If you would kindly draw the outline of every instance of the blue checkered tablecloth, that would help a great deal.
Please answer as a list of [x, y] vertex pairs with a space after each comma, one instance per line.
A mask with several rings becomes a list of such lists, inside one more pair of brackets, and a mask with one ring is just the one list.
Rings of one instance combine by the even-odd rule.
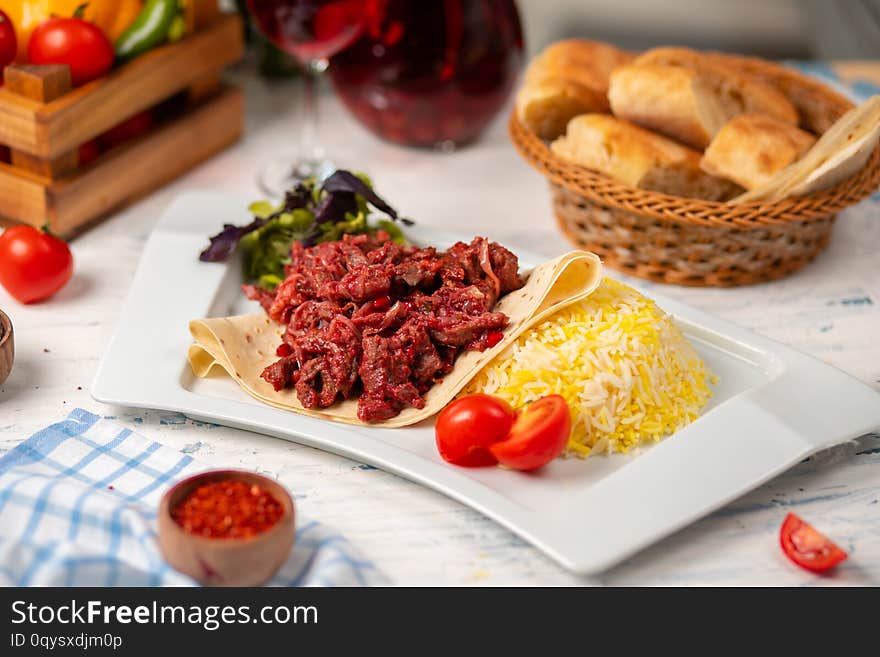
[[[174, 570], [161, 559], [156, 536], [156, 510], [161, 497], [173, 482], [208, 468], [186, 455], [82, 409], [75, 409], [65, 420], [43, 429], [0, 458], [0, 585], [103, 586], [195, 585], [194, 581]], [[291, 556], [269, 584], [283, 586], [350, 586], [387, 584], [386, 578], [343, 537], [318, 522], [305, 520], [298, 515], [296, 541]]]

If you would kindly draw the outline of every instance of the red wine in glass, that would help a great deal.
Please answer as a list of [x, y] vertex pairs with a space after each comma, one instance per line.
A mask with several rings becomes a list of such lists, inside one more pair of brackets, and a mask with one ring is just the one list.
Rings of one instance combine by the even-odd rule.
[[303, 106], [298, 118], [301, 122], [300, 148], [297, 153], [268, 164], [260, 176], [260, 183], [265, 192], [279, 198], [299, 180], [312, 176], [324, 178], [334, 170], [317, 138], [318, 98], [316, 91], [317, 78], [327, 68], [328, 59], [356, 41], [365, 29], [369, 0], [247, 0], [247, 6], [256, 26], [272, 42], [282, 50], [294, 56], [303, 66]]
[[360, 36], [365, 24], [367, 0], [248, 0], [247, 3], [251, 14], [259, 28], [273, 43], [305, 64], [318, 60], [326, 60], [352, 43]]
[[523, 61], [523, 36], [515, 0], [366, 0], [366, 25], [357, 41], [333, 57], [330, 76], [343, 103], [368, 128], [383, 138], [400, 144], [448, 149], [475, 140], [504, 105], [512, 91]]

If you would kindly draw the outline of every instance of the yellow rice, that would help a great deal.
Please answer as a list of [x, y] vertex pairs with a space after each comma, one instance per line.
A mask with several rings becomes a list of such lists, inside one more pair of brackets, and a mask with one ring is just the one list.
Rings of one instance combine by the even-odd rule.
[[549, 394], [561, 394], [567, 401], [572, 413], [572, 431], [568, 444], [567, 454], [585, 457], [592, 453], [624, 452], [641, 443], [658, 441], [696, 419], [712, 394], [708, 384], [713, 376], [669, 316], [652, 301], [622, 283], [606, 278], [593, 294], [585, 300], [563, 309], [521, 336], [478, 374], [464, 393], [484, 392], [502, 397], [518, 408]]

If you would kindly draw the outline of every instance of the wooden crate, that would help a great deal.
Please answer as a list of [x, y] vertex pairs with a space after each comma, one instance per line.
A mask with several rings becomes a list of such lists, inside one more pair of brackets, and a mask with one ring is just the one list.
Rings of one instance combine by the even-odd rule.
[[[223, 15], [182, 41], [156, 48], [102, 78], [72, 90], [67, 66], [7, 66], [5, 86], [0, 89], [0, 143], [11, 150], [11, 164], [0, 163], [0, 217], [7, 222], [21, 222], [39, 226], [48, 222], [53, 231], [64, 236], [165, 184], [239, 139], [243, 128], [243, 100], [240, 90], [221, 84], [220, 73], [244, 54], [241, 20], [237, 15]], [[142, 110], [171, 104], [175, 109], [148, 133], [105, 152], [96, 161], [82, 168], [78, 164], [78, 147]]]

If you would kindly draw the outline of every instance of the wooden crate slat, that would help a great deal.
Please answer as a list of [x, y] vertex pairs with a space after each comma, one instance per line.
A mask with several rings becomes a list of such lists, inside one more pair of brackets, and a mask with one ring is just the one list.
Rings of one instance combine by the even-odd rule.
[[73, 179], [53, 183], [45, 190], [51, 228], [60, 235], [70, 235], [87, 223], [133, 201], [165, 184], [239, 139], [243, 128], [243, 98], [240, 90], [228, 87], [219, 95], [148, 135], [123, 146]]
[[73, 150], [50, 159], [41, 158], [22, 151], [12, 150], [11, 154], [12, 166], [29, 171], [49, 181], [61, 179], [77, 171], [79, 157], [78, 150]]
[[21, 150], [22, 145], [28, 146], [33, 150], [38, 141], [38, 124], [35, 117], [42, 103], [12, 93], [4, 88], [0, 88], [0, 143]]
[[12, 66], [4, 71], [4, 80], [6, 89], [12, 93], [42, 103], [48, 103], [71, 91], [72, 87], [70, 68], [65, 65], [43, 65], [39, 66], [29, 65]]
[[212, 24], [178, 43], [164, 46], [149, 52], [102, 78], [78, 88], [47, 104], [36, 103], [5, 90], [0, 90], [0, 142], [12, 148], [45, 158], [53, 158], [70, 151], [129, 117], [156, 104], [189, 87], [192, 83], [224, 68], [244, 55], [240, 16], [227, 13]]
[[0, 217], [11, 219], [37, 226], [42, 226], [45, 222], [48, 215], [47, 197], [45, 191], [45, 183], [36, 178], [27, 176], [9, 165], [0, 163]]

